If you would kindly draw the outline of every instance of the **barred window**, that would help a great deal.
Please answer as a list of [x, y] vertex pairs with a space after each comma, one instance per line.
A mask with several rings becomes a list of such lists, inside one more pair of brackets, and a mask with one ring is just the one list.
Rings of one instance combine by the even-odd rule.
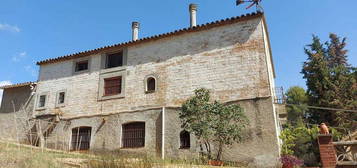
[[184, 130], [182, 132], [181, 130], [180, 137], [180, 148], [182, 149], [186, 149], [190, 148], [190, 136], [189, 132], [188, 132]]
[[77, 128], [73, 128], [72, 131], [72, 150], [88, 150], [90, 149], [91, 131], [91, 127], [75, 127]]
[[116, 77], [108, 78], [104, 79], [104, 96], [108, 96], [120, 94], [121, 92], [122, 78], [123, 77], [120, 76]]
[[122, 127], [122, 136], [123, 148], [133, 148], [144, 147], [145, 145], [145, 122], [136, 122], [132, 123], [124, 124]]

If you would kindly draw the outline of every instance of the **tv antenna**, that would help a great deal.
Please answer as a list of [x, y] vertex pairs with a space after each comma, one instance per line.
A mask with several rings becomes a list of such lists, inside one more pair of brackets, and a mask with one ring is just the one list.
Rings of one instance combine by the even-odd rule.
[[245, 3], [251, 3], [250, 5], [245, 8], [248, 9], [254, 6], [254, 5], [256, 6], [256, 10], [259, 12], [263, 12], [263, 9], [261, 5], [260, 4], [262, 0], [236, 0], [236, 5], [238, 6]]

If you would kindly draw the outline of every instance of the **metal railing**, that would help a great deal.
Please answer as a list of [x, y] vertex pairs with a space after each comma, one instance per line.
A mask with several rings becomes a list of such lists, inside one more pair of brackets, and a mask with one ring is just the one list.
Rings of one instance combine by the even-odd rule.
[[275, 87], [274, 90], [275, 94], [274, 99], [274, 103], [278, 104], [282, 104], [286, 103], [286, 98], [285, 96], [283, 87]]

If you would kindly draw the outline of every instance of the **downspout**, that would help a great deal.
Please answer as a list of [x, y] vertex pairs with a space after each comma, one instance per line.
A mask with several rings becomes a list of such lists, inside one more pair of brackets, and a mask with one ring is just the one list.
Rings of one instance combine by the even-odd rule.
[[165, 159], [165, 107], [162, 107], [162, 138], [161, 136], [162, 140], [161, 138], [162, 143], [161, 154], [161, 158], [164, 159]]

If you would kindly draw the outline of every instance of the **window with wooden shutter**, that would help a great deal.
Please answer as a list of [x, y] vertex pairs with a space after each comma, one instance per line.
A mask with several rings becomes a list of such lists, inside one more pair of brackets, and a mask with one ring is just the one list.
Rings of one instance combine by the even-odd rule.
[[120, 94], [121, 93], [122, 77], [120, 76], [117, 77], [107, 78], [104, 79], [104, 96], [108, 96]]
[[133, 148], [144, 147], [145, 145], [145, 122], [136, 122], [132, 123], [124, 124], [122, 127], [122, 136], [123, 148]]

